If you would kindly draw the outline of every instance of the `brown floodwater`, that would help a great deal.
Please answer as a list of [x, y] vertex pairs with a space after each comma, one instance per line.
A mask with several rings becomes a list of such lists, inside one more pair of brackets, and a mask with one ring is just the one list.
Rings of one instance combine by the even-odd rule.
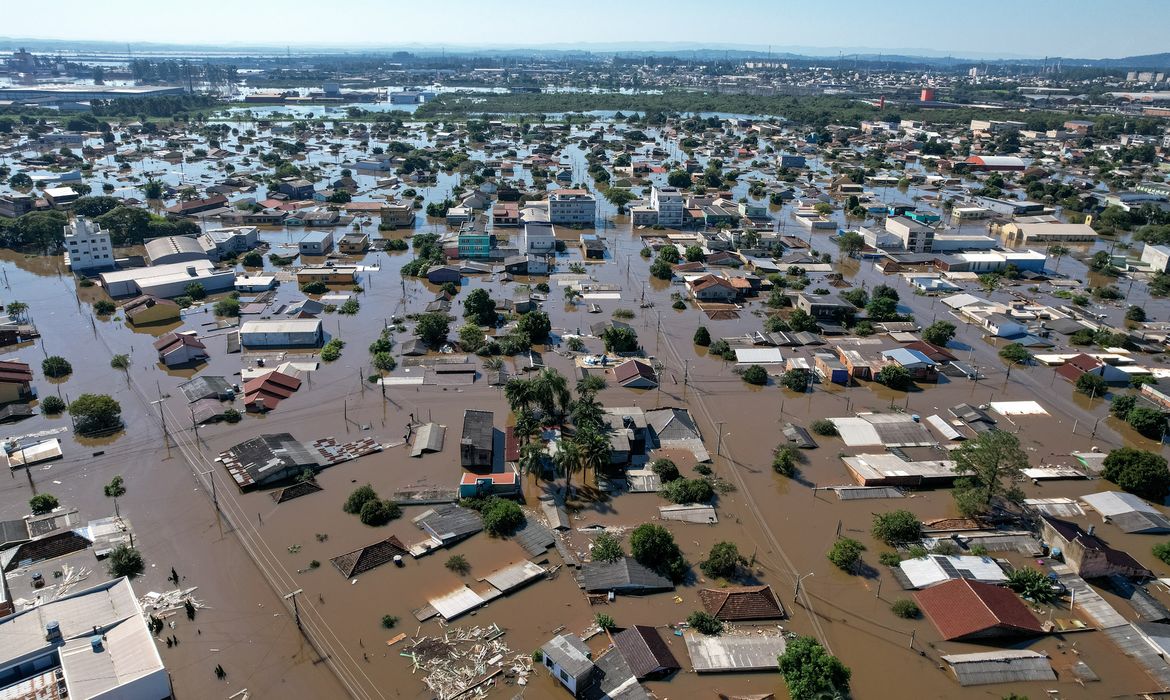
[[[8, 283], [3, 298], [24, 300], [44, 338], [3, 353], [32, 363], [41, 394], [111, 393], [122, 405], [126, 430], [96, 441], [60, 433], [66, 457], [0, 483], [0, 518], [21, 517], [33, 492], [51, 492], [90, 519], [113, 511], [100, 487], [120, 473], [129, 490], [119, 503], [149, 564], [135, 591], [164, 591], [172, 565], [207, 606], [193, 621], [176, 620], [177, 648], [160, 647], [180, 697], [226, 697], [247, 687], [252, 697], [427, 698], [431, 695], [388, 639], [399, 633], [441, 634], [444, 627], [434, 620], [419, 625], [411, 614], [432, 598], [526, 557], [517, 543], [481, 534], [433, 555], [345, 580], [329, 559], [394, 534], [408, 544], [423, 538], [411, 521], [423, 507], [406, 507], [402, 518], [380, 529], [365, 526], [340, 508], [352, 488], [369, 482], [383, 497], [409, 487], [454, 488], [460, 475], [457, 441], [465, 408], [494, 410], [497, 428], [507, 423], [503, 393], [480, 379], [469, 386], [370, 387], [368, 347], [389, 317], [422, 311], [437, 289], [416, 279], [401, 283], [398, 270], [410, 255], [367, 254], [357, 317], [325, 316], [326, 331], [347, 341], [341, 358], [308, 375], [300, 391], [267, 416], [193, 430], [178, 385], [197, 372], [239, 382], [241, 363], [255, 356], [226, 355], [226, 341], [201, 308], [185, 312], [183, 324], [133, 330], [118, 316], [94, 320], [89, 304], [104, 296], [96, 287], [81, 288], [61, 268], [59, 259], [0, 252]], [[684, 287], [648, 277], [640, 236], [625, 222], [605, 230], [611, 257], [586, 269], [599, 281], [623, 286], [621, 301], [599, 300], [602, 315], [560, 303], [555, 285], [545, 306], [558, 335], [606, 319], [617, 308], [633, 309], [642, 346], [664, 366], [662, 390], [634, 392], [610, 385], [599, 397], [606, 405], [689, 406], [701, 428], [718, 477], [730, 486], [717, 500], [718, 525], [665, 523], [694, 564], [718, 541], [731, 540], [753, 561], [750, 579], [771, 585], [791, 614], [783, 629], [817, 636], [852, 669], [856, 698], [988, 698], [1014, 692], [1032, 697], [1090, 698], [1135, 696], [1155, 685], [1097, 631], [1048, 637], [1016, 645], [1049, 653], [1059, 674], [1056, 682], [963, 688], [941, 666], [940, 655], [986, 650], [986, 646], [943, 642], [929, 621], [897, 619], [888, 606], [906, 594], [876, 561], [884, 547], [868, 535], [873, 513], [903, 507], [928, 520], [957, 514], [948, 491], [925, 491], [891, 502], [843, 501], [814, 488], [850, 482], [839, 456], [881, 448], [846, 448], [838, 438], [819, 438], [794, 479], [781, 478], [769, 466], [783, 424], [865, 411], [902, 410], [928, 416], [961, 402], [1034, 399], [1049, 415], [1000, 421], [1016, 433], [1035, 462], [1068, 460], [1070, 451], [1131, 445], [1157, 450], [1160, 446], [1105, 417], [1105, 400], [1075, 396], [1069, 385], [1044, 367], [1007, 368], [975, 327], [960, 323], [954, 345], [987, 376], [982, 381], [953, 380], [904, 394], [868, 382], [848, 388], [820, 384], [806, 394], [743, 384], [729, 363], [690, 342], [699, 324], [719, 338], [760, 329], [763, 300], [746, 302], [736, 319], [711, 321], [695, 308], [674, 312], [670, 295]], [[617, 599], [612, 605], [591, 606], [566, 568], [453, 623], [455, 627], [499, 623], [513, 652], [529, 653], [561, 629], [581, 633], [601, 610], [623, 625], [673, 626], [699, 607], [698, 588], [712, 584], [695, 565], [693, 576], [673, 594]], [[214, 458], [222, 449], [264, 432], [289, 432], [299, 439], [372, 437], [389, 446], [384, 452], [325, 470], [318, 479], [324, 491], [277, 505], [266, 491], [240, 494]], [[785, 693], [778, 673], [700, 676], [685, 670], [671, 679], [646, 684], [661, 698], [711, 697], [713, 693]], [[624, 494], [595, 503], [574, 502], [573, 527], [595, 524], [628, 529], [655, 519], [661, 500], [656, 494]], [[158, 365], [151, 343], [160, 333], [180, 327], [205, 333], [211, 358], [204, 367], [169, 371]], [[949, 318], [932, 298], [915, 296], [899, 277], [883, 277], [867, 261], [848, 261], [842, 270], [853, 284], [892, 284], [919, 319]], [[447, 426], [446, 447], [439, 453], [412, 460], [402, 442], [410, 415]], [[852, 576], [835, 569], [824, 556], [839, 531], [866, 543], [871, 576]], [[1102, 525], [1098, 534], [1165, 576], [1170, 568], [1148, 556], [1151, 539]], [[1112, 486], [1098, 482], [1051, 482], [1025, 486], [1030, 496], [1078, 496]], [[63, 354], [73, 365], [73, 374], [56, 385], [43, 379], [38, 366], [45, 354]], [[68, 418], [38, 416], [3, 430], [9, 437], [68, 427]], [[562, 697], [564, 690], [538, 669], [524, 690], [526, 698]], [[509, 298], [513, 289], [493, 277], [467, 277], [454, 311], [470, 289], [486, 287], [495, 298]], [[1067, 669], [1084, 660], [1103, 680], [1080, 687]], [[443, 565], [450, 554], [462, 554], [472, 566], [468, 576], [456, 575]], [[557, 484], [525, 479], [526, 504]], [[284, 595], [295, 591], [307, 639], [299, 633]], [[571, 377], [572, 361], [548, 350], [544, 361]], [[689, 666], [682, 638], [663, 632], [684, 668]], [[273, 247], [295, 240], [292, 230], [264, 231]], [[286, 282], [268, 312], [302, 294]], [[128, 376], [108, 366], [117, 352], [132, 356]], [[812, 248], [837, 254], [827, 235], [811, 234]], [[589, 536], [573, 532], [567, 539], [574, 551], [586, 552]], [[558, 261], [563, 270], [580, 256], [573, 245]], [[493, 697], [512, 697], [521, 687], [494, 690]], [[783, 354], [810, 357], [813, 349], [789, 348]], [[222, 683], [211, 673], [217, 663], [229, 673]], [[382, 628], [385, 614], [399, 618], [395, 629]], [[603, 349], [598, 338], [585, 339], [589, 352]], [[436, 227], [419, 216], [418, 232]], [[397, 377], [421, 371], [399, 365]], [[218, 512], [208, 496], [214, 478]], [[792, 601], [798, 575], [804, 595]], [[654, 308], [638, 308], [643, 291]], [[693, 473], [690, 461], [678, 459], [684, 473]], [[547, 563], [563, 564], [554, 549]]]

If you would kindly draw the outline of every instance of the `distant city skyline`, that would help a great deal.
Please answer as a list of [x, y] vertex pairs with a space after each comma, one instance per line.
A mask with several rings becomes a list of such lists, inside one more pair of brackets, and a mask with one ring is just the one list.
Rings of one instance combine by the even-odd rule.
[[687, 50], [693, 48], [771, 50], [816, 55], [835, 55], [836, 51], [981, 58], [1114, 58], [1170, 51], [1164, 28], [1170, 14], [1161, 0], [1013, 0], [988, 0], [979, 6], [955, 6], [936, 0], [794, 2], [790, 0], [728, 0], [718, 3], [681, 0], [668, 4], [605, 0], [574, 4], [529, 0], [440, 0], [411, 4], [382, 0], [351, 0], [339, 5], [301, 0], [279, 2], [210, 0], [189, 4], [161, 4], [144, 0], [57, 0], [47, 21], [46, 8], [29, 2], [5, 7], [0, 34], [13, 38], [184, 44], [357, 48], [544, 48], [610, 51], [625, 49]]

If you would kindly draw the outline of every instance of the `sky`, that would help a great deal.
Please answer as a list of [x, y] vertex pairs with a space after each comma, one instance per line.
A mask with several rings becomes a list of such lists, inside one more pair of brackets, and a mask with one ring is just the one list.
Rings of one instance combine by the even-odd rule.
[[438, 48], [544, 46], [601, 50], [682, 44], [731, 49], [738, 45], [834, 56], [837, 50], [910, 53], [978, 58], [1061, 56], [1079, 58], [1110, 58], [1170, 51], [1170, 3], [1165, 0], [986, 0], [966, 4], [949, 0], [670, 0], [408, 0], [345, 0], [338, 2], [299, 0], [203, 0], [181, 3], [152, 0], [52, 0], [51, 18], [39, 3], [2, 0], [0, 37], [224, 45]]

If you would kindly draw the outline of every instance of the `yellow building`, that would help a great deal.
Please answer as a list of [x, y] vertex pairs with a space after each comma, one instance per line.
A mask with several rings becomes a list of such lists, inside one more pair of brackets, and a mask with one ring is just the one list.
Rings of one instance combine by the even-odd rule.
[[303, 285], [311, 282], [318, 281], [328, 284], [352, 284], [356, 282], [357, 276], [357, 266], [349, 265], [338, 265], [334, 266], [311, 266], [303, 268], [296, 273], [298, 284]]

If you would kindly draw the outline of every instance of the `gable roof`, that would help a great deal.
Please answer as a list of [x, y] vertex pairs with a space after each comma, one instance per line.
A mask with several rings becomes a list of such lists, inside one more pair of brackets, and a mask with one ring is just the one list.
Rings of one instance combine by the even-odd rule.
[[289, 397], [298, 390], [302, 380], [275, 370], [248, 381], [244, 386], [244, 400], [246, 405], [259, 401], [269, 410], [273, 409], [280, 401]]
[[390, 562], [396, 556], [403, 556], [409, 551], [396, 536], [392, 535], [386, 539], [338, 556], [331, 559], [331, 563], [347, 578], [351, 578], [365, 572]]
[[205, 349], [206, 347], [202, 342], [193, 336], [188, 334], [168, 333], [152, 343], [154, 347], [160, 354], [166, 354], [183, 346], [191, 347], [199, 349]]
[[1043, 513], [1040, 517], [1054, 529], [1058, 535], [1070, 543], [1077, 542], [1085, 549], [1102, 552], [1107, 562], [1113, 565], [1139, 571], [1144, 571], [1152, 578], [1152, 573], [1126, 552], [1111, 547], [1095, 535], [1089, 534], [1075, 523], [1059, 519]]
[[1030, 636], [1042, 634], [1043, 630], [1038, 621], [1023, 602], [1011, 590], [993, 585], [975, 582], [965, 579], [955, 579], [914, 593], [925, 613], [946, 640], [957, 640], [978, 635], [1019, 636]]
[[620, 384], [640, 378], [656, 383], [658, 382], [653, 367], [648, 363], [635, 359], [630, 359], [621, 363], [614, 367], [615, 380]]
[[776, 619], [785, 617], [784, 610], [771, 589], [769, 585], [761, 585], [714, 589], [708, 588], [699, 590], [700, 600], [708, 613], [721, 620], [727, 621]]
[[30, 366], [25, 363], [14, 361], [0, 361], [0, 383], [16, 383], [27, 384], [33, 380], [33, 375]]
[[635, 625], [616, 634], [613, 638], [615, 646], [625, 659], [636, 678], [640, 680], [648, 676], [672, 672], [682, 668], [656, 629], [649, 626]]
[[582, 566], [581, 577], [584, 588], [589, 592], [613, 590], [635, 592], [652, 592], [674, 589], [671, 581], [631, 558], [626, 557], [614, 562], [589, 562]]

